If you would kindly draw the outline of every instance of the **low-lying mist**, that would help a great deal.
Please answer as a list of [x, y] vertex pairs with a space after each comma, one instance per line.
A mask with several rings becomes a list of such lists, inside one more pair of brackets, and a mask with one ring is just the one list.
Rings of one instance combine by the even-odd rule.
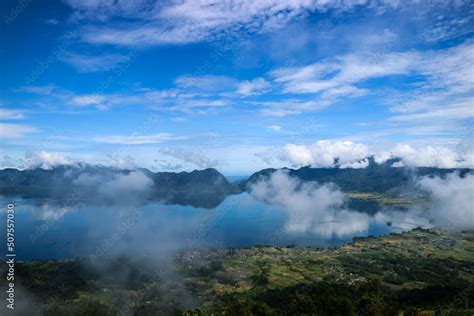
[[285, 226], [286, 231], [290, 233], [295, 232], [312, 232], [326, 238], [330, 238], [334, 235], [340, 237], [363, 232], [368, 230], [369, 218], [367, 214], [351, 211], [346, 208], [347, 200], [346, 195], [333, 184], [325, 184], [321, 185], [315, 182], [304, 182], [296, 178], [290, 177], [286, 171], [277, 171], [271, 175], [269, 179], [257, 182], [251, 186], [251, 194], [255, 199], [264, 201], [267, 203], [278, 205], [288, 212], [288, 220]]
[[[27, 259], [65, 259], [79, 257], [77, 269], [93, 273], [91, 277], [121, 289], [135, 290], [140, 286], [146, 286], [147, 299], [159, 305], [158, 309], [163, 310], [171, 306], [185, 310], [198, 306], [195, 294], [188, 291], [180, 271], [176, 271], [174, 261], [178, 252], [185, 250], [192, 257], [194, 249], [245, 247], [265, 243], [284, 245], [295, 244], [319, 246], [333, 246], [349, 241], [352, 237], [403, 231], [417, 227], [430, 228], [434, 227], [454, 231], [474, 229], [473, 191], [474, 177], [471, 173], [462, 174], [454, 172], [443, 177], [422, 176], [413, 178], [414, 185], [399, 190], [397, 194], [408, 194], [415, 201], [404, 210], [386, 205], [374, 213], [351, 207], [351, 196], [332, 183], [321, 184], [316, 182], [303, 181], [283, 170], [279, 170], [249, 186], [249, 192], [230, 196], [217, 207], [210, 209], [147, 203], [143, 205], [120, 205], [123, 198], [133, 199], [151, 187], [151, 180], [139, 171], [109, 176], [82, 174], [74, 180], [77, 185], [95, 190], [107, 200], [115, 200], [108, 206], [93, 206], [86, 204], [68, 204], [63, 201], [45, 200], [18, 200], [17, 224], [27, 228], [29, 235], [20, 235], [17, 242], [21, 249], [28, 251]], [[44, 299], [26, 290], [20, 278], [18, 292], [31, 307]], [[132, 315], [127, 298], [117, 298], [117, 308], [121, 315]], [[65, 290], [58, 289], [58, 295], [66, 295], [68, 288], [77, 288], [78, 284], [68, 284], [66, 279]], [[168, 304], [166, 293], [173, 292], [180, 299]], [[201, 271], [209, 269], [211, 263], [203, 260]]]
[[415, 185], [410, 188], [400, 188], [401, 192], [406, 191], [412, 196], [419, 196], [415, 203], [406, 210], [395, 209], [384, 205], [375, 214], [370, 215], [360, 210], [349, 209], [348, 196], [332, 183], [320, 184], [316, 182], [307, 182], [291, 176], [285, 170], [279, 170], [266, 179], [262, 179], [251, 186], [251, 194], [254, 198], [280, 207], [288, 213], [288, 220], [284, 228], [288, 233], [309, 232], [328, 238], [336, 236], [341, 237], [363, 233], [367, 233], [370, 225], [375, 223], [388, 225], [395, 229], [405, 230], [419, 226], [427, 228], [436, 227], [452, 230], [474, 229], [474, 176], [468, 173], [462, 176], [456, 171], [442, 178], [425, 176], [414, 179]]
[[86, 173], [80, 174], [77, 178], [72, 181], [74, 185], [78, 185], [79, 189], [92, 195], [95, 201], [101, 201], [104, 203], [110, 203], [117, 204], [121, 202], [138, 203], [149, 196], [154, 182], [142, 172], [138, 171], [131, 171], [130, 173], [124, 174], [92, 174]]
[[444, 228], [452, 230], [469, 230], [474, 229], [474, 175], [469, 173], [462, 176], [457, 172], [453, 172], [444, 178], [438, 177], [430, 177], [426, 176], [418, 179], [418, 183], [421, 189], [429, 193], [430, 198], [429, 215], [435, 225]]

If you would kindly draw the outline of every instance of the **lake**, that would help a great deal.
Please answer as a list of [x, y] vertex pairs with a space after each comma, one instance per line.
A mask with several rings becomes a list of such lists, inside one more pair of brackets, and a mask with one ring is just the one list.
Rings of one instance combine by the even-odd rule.
[[[351, 240], [354, 236], [380, 235], [413, 228], [419, 225], [429, 225], [428, 220], [418, 213], [382, 210], [374, 214], [353, 211], [348, 209], [334, 209], [299, 212], [259, 201], [246, 193], [229, 197], [215, 209], [194, 208], [189, 206], [167, 205], [156, 203], [137, 206], [129, 205], [97, 206], [58, 200], [38, 199], [24, 199], [16, 197], [0, 197], [3, 206], [2, 218], [6, 218], [6, 204], [11, 203], [15, 204], [16, 252], [18, 260], [47, 259], [63, 259], [94, 255], [98, 257], [106, 255], [148, 255], [153, 256], [171, 253], [181, 248], [198, 247], [248, 247], [260, 244], [332, 247]], [[6, 234], [6, 224], [1, 224], [2, 236]]]

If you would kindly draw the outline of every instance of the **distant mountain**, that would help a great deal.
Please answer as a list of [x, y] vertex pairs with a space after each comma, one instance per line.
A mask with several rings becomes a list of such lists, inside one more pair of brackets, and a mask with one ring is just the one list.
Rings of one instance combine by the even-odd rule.
[[[473, 171], [470, 169], [445, 169], [429, 167], [419, 167], [415, 168], [409, 167], [391, 167], [394, 163], [399, 162], [399, 159], [391, 159], [381, 164], [377, 164], [372, 157], [369, 160], [369, 165], [365, 168], [356, 169], [348, 168], [320, 168], [304, 167], [297, 169], [292, 169], [284, 168], [290, 175], [298, 178], [304, 181], [315, 181], [319, 183], [326, 183], [331, 182], [337, 185], [342, 191], [349, 192], [377, 192], [382, 193], [401, 188], [405, 188], [413, 184], [413, 180], [418, 176], [443, 176], [454, 171], [458, 171], [462, 175]], [[278, 169], [269, 168], [259, 171], [251, 175], [248, 180], [240, 181], [238, 184], [241, 190], [248, 190], [250, 184], [254, 183], [259, 180], [267, 178]]]
[[195, 170], [191, 172], [178, 172], [180, 173], [166, 172], [150, 173], [149, 175], [155, 184], [154, 197], [159, 199], [163, 199], [169, 203], [176, 204], [181, 204], [204, 207], [214, 207], [220, 204], [227, 196], [241, 192], [238, 186], [229, 182], [220, 172], [212, 168], [201, 170]]
[[159, 201], [164, 203], [186, 205], [209, 208], [219, 205], [228, 195], [241, 192], [235, 184], [230, 183], [222, 174], [212, 168], [179, 173], [165, 172], [153, 173], [147, 169], [129, 170], [121, 170], [113, 168], [100, 166], [79, 165], [77, 166], [61, 166], [48, 170], [38, 168], [29, 170], [5, 169], [0, 171], [0, 194], [7, 195], [20, 195], [27, 198], [36, 197], [51, 198], [96, 203], [108, 203], [117, 202], [122, 203], [138, 201]]
[[[38, 197], [59, 199], [87, 203], [142, 203], [154, 201], [170, 204], [188, 205], [196, 207], [214, 208], [230, 195], [250, 191], [251, 184], [268, 178], [279, 169], [264, 169], [253, 174], [247, 179], [230, 183], [223, 175], [213, 168], [188, 172], [154, 172], [143, 168], [135, 170], [122, 170], [109, 167], [80, 164], [73, 166], [61, 166], [48, 170], [38, 168], [25, 170], [9, 169], [0, 170], [0, 195], [19, 195], [26, 198]], [[414, 188], [413, 181], [417, 176], [442, 176], [457, 170], [462, 175], [473, 171], [469, 169], [455, 169], [391, 167], [398, 159], [393, 159], [379, 165], [370, 158], [368, 167], [359, 169], [327, 168], [318, 168], [304, 167], [297, 169], [284, 168], [290, 175], [305, 181], [314, 181], [320, 183], [333, 182], [344, 192], [368, 192], [387, 193]], [[353, 204], [354, 208], [369, 208], [366, 204], [360, 206]]]

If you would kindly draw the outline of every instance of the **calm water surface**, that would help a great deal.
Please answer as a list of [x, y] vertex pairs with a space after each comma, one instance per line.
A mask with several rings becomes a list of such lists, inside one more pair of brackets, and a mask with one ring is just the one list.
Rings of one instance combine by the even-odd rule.
[[[247, 247], [259, 244], [290, 245], [335, 246], [350, 240], [355, 236], [379, 235], [414, 227], [407, 212], [394, 214], [378, 213], [373, 215], [347, 210], [330, 210], [314, 213], [310, 211], [299, 213], [257, 201], [247, 194], [229, 197], [215, 209], [206, 209], [183, 206], [152, 203], [138, 207], [122, 205], [106, 206], [94, 206], [54, 200], [0, 197], [3, 207], [0, 215], [5, 219], [6, 203], [14, 203], [16, 212], [16, 252], [18, 260], [72, 258], [80, 256], [118, 254], [143, 255], [165, 254], [181, 248], [196, 247]], [[5, 236], [6, 220], [2, 220], [2, 236]]]

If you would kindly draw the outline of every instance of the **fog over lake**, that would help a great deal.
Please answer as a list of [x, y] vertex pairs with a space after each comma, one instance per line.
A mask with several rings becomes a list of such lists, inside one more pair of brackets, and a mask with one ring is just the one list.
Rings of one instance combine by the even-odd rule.
[[256, 199], [250, 194], [245, 193], [229, 197], [216, 208], [209, 209], [154, 203], [137, 206], [98, 206], [83, 204], [73, 204], [69, 201], [0, 197], [2, 203], [14, 203], [16, 211], [16, 250], [18, 260], [71, 258], [87, 256], [130, 255], [160, 256], [170, 254], [179, 249], [194, 247], [248, 247], [260, 244], [328, 246], [335, 246], [351, 240], [355, 236], [380, 235], [413, 228], [419, 225], [427, 227], [431, 224], [421, 211], [380, 211], [372, 215], [330, 205], [323, 209], [319, 208], [315, 205], [312, 212], [301, 208], [297, 211]]

